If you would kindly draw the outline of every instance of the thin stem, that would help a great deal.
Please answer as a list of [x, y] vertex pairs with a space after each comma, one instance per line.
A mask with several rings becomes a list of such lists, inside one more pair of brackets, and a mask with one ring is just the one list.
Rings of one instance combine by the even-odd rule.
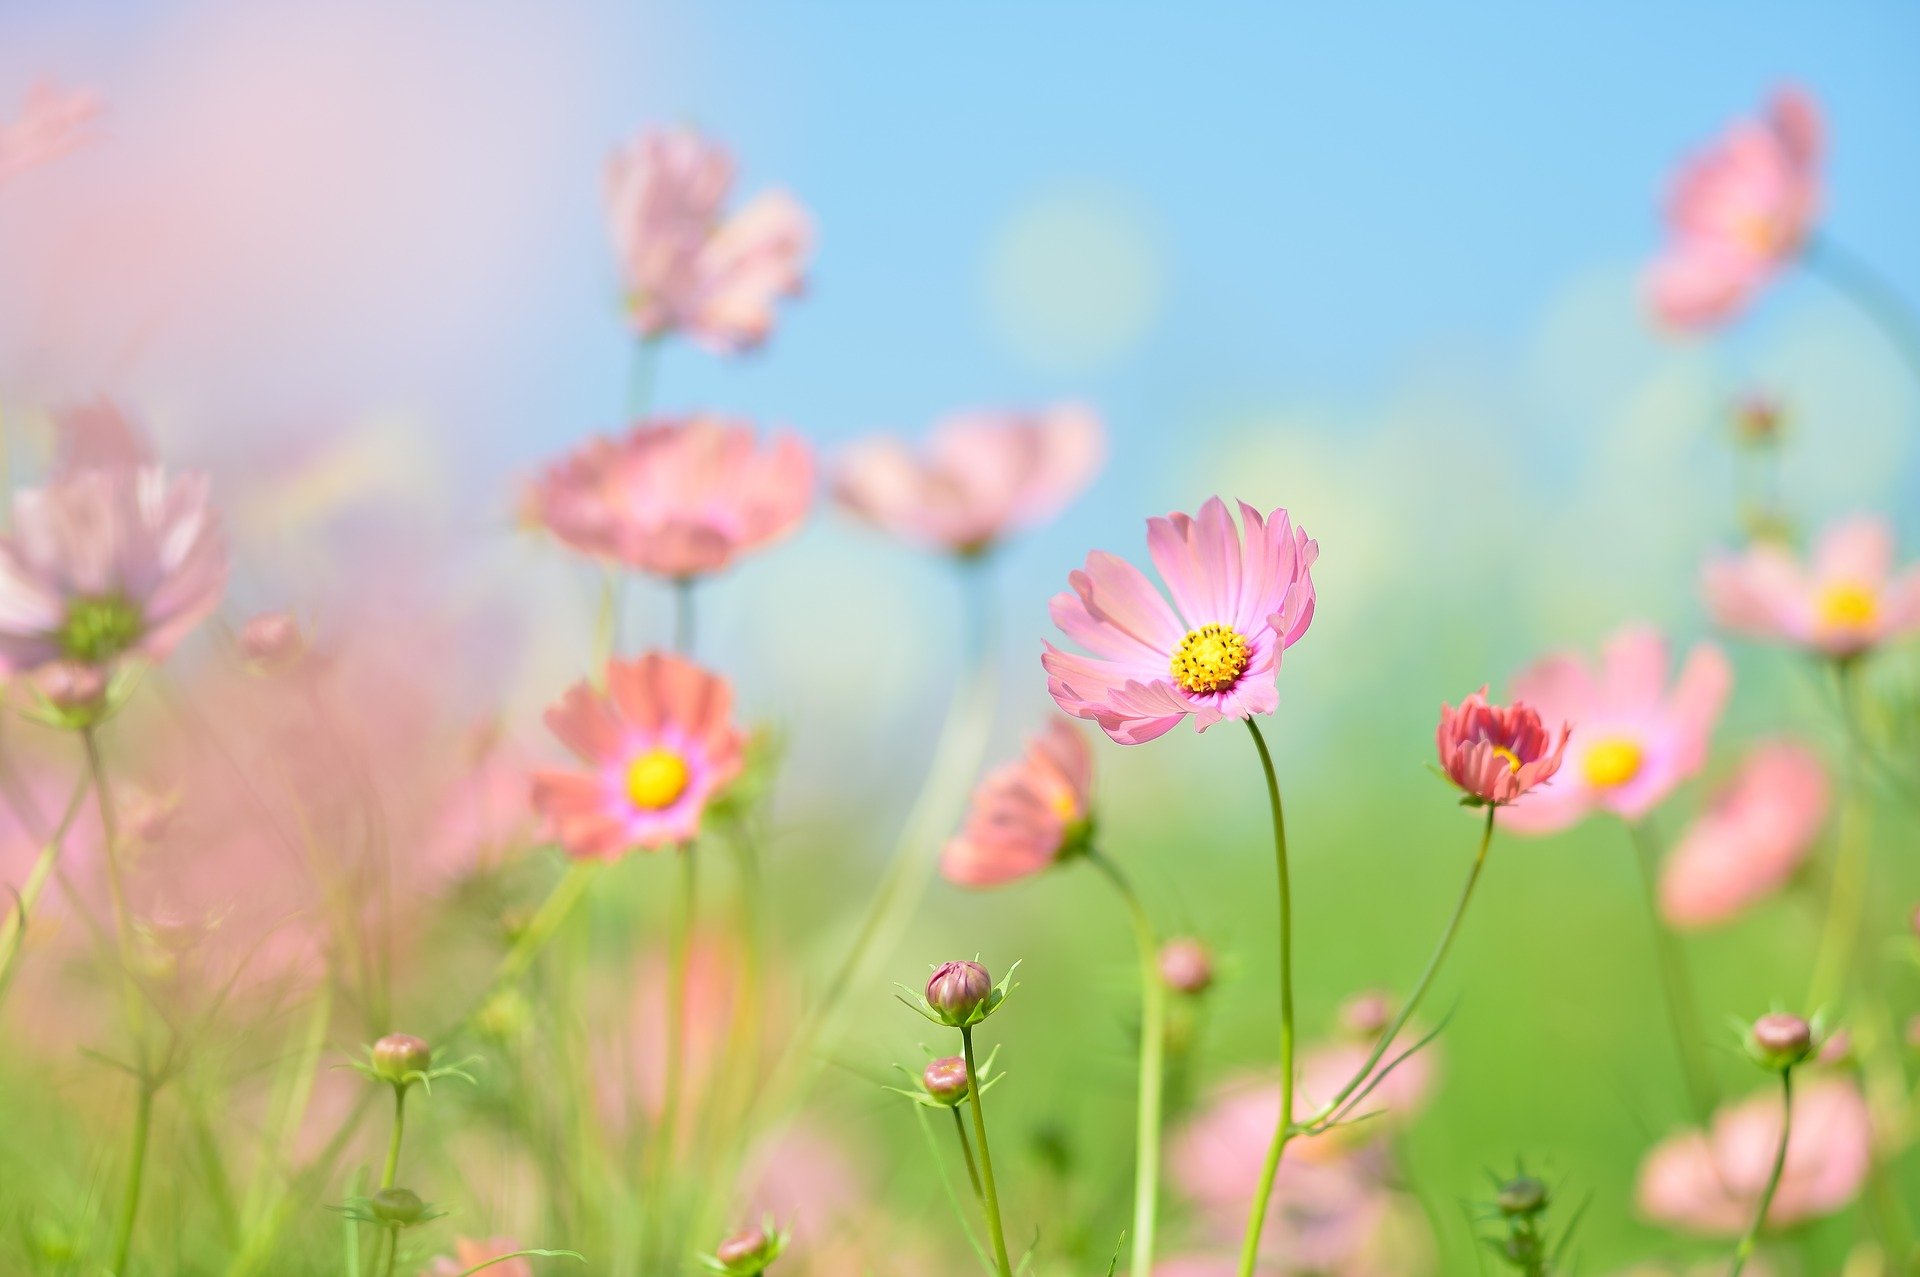
[[[983, 1268], [992, 1273], [994, 1265], [979, 1242], [970, 1219], [955, 1190], [944, 1159], [941, 1155], [924, 1106], [914, 1105], [915, 1118], [925, 1140], [931, 1161], [935, 1167], [943, 1190], [970, 1246]], [[956, 1120], [960, 1121], [957, 1108], [953, 1110]]]
[[977, 1068], [971, 1027], [962, 1027], [961, 1031], [964, 1056], [969, 1078], [969, 1102], [971, 1107], [975, 1137], [979, 1147], [980, 1170], [989, 1236], [1000, 1277], [1012, 1277], [1012, 1268], [1005, 1242], [984, 1115], [981, 1086], [976, 1083], [980, 1073]]
[[1739, 1277], [1751, 1255], [1781, 1180], [1787, 1155], [1791, 1129], [1792, 1107], [1792, 1072], [1790, 1068], [1781, 1070], [1782, 1102], [1782, 1126], [1769, 1177], [1760, 1197], [1754, 1218], [1737, 1247], [1729, 1277]]
[[681, 864], [681, 901], [669, 962], [667, 1006], [665, 1080], [661, 1119], [662, 1150], [671, 1150], [676, 1142], [685, 1060], [685, 1008], [693, 921], [697, 902], [697, 870], [692, 846], [684, 845], [678, 853]]
[[[958, 1140], [970, 1181], [977, 1199], [983, 1199], [983, 1191], [979, 1173], [966, 1130], [965, 1120], [961, 1117], [959, 1108], [955, 1106], [948, 1110], [952, 1116]], [[974, 1084], [970, 1077], [968, 1085]]]
[[4, 995], [10, 980], [14, 962], [23, 945], [29, 920], [47, 880], [53, 873], [67, 833], [82, 807], [91, 782], [91, 775], [83, 775], [77, 782], [59, 823], [49, 836], [30, 870], [26, 880], [13, 901], [14, 908], [0, 925], [0, 996]]
[[674, 652], [689, 657], [693, 652], [695, 640], [695, 581], [690, 578], [682, 578], [674, 582]]
[[1282, 799], [1271, 755], [1256, 722], [1251, 717], [1247, 721], [1264, 772], [1273, 830], [1278, 890], [1278, 974], [1280, 997], [1280, 1103], [1278, 1120], [1250, 1210], [1238, 1268], [1239, 1277], [1252, 1277], [1276, 1174], [1293, 1129], [1295, 1031], [1291, 952], [1291, 895]]
[[650, 411], [655, 390], [659, 345], [657, 339], [641, 338], [635, 342], [629, 368], [625, 407], [628, 418], [637, 419], [645, 417]]
[[1415, 1013], [1432, 984], [1460, 928], [1488, 855], [1495, 827], [1497, 807], [1488, 805], [1478, 848], [1450, 919], [1413, 990], [1388, 1028], [1379, 1038], [1367, 1059], [1339, 1091], [1299, 1127], [1299, 1131], [1310, 1131], [1318, 1124], [1335, 1116], [1348, 1099], [1371, 1075]]
[[132, 1237], [142, 1191], [145, 1161], [149, 1140], [155, 1088], [151, 1082], [142, 1077], [137, 1093], [132, 1138], [131, 1158], [114, 1239], [110, 1271], [118, 1277], [123, 1277], [131, 1251]]
[[479, 998], [455, 1026], [437, 1040], [450, 1041], [470, 1026], [473, 1019], [497, 991], [524, 975], [580, 900], [599, 866], [598, 861], [572, 860], [565, 873], [527, 924], [519, 933]]
[[1884, 277], [1866, 261], [1823, 236], [1810, 242], [1802, 257], [1807, 266], [1845, 296], [1861, 310], [1896, 350], [1916, 377], [1920, 377], [1920, 319]]
[[1155, 1240], [1164, 1084], [1165, 1022], [1166, 988], [1160, 974], [1156, 942], [1151, 920], [1127, 878], [1113, 862], [1097, 851], [1089, 850], [1087, 859], [1112, 882], [1129, 913], [1139, 951], [1141, 991], [1140, 1057], [1136, 1117], [1136, 1156], [1131, 1275], [1146, 1277], [1151, 1273]]
[[394, 1117], [386, 1160], [380, 1184], [382, 1190], [392, 1188], [395, 1183], [405, 1124], [405, 1103], [409, 1087], [397, 1084], [394, 1088], [395, 1098]]
[[1864, 764], [1869, 755], [1858, 713], [1852, 661], [1842, 660], [1833, 664], [1838, 706], [1847, 746], [1847, 765], [1843, 775], [1837, 843], [1826, 917], [1822, 926], [1808, 1006], [1823, 1007], [1837, 998], [1845, 986], [1849, 955], [1857, 946], [1865, 902], [1870, 847], [1861, 827], [1865, 824]]
[[399, 1243], [399, 1228], [390, 1226], [387, 1231], [389, 1240], [386, 1259], [383, 1268], [383, 1277], [392, 1277], [396, 1269]]
[[1635, 854], [1663, 988], [1663, 1000], [1694, 1119], [1702, 1130], [1708, 1129], [1718, 1092], [1705, 1061], [1700, 1057], [1698, 1035], [1701, 1022], [1698, 1002], [1675, 936], [1662, 920], [1658, 910], [1656, 852], [1643, 823], [1627, 822], [1627, 828]]

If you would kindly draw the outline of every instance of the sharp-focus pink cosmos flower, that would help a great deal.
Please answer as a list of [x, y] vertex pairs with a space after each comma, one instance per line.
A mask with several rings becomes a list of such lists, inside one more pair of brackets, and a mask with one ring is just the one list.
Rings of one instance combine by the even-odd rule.
[[[1723, 1109], [1713, 1119], [1711, 1135], [1689, 1130], [1660, 1143], [1641, 1164], [1636, 1193], [1639, 1208], [1646, 1217], [1668, 1226], [1706, 1235], [1734, 1235], [1750, 1224], [1769, 1175], [1781, 1128], [1781, 1101], [1775, 1088]], [[1796, 1089], [1785, 1169], [1767, 1217], [1769, 1224], [1783, 1226], [1831, 1214], [1848, 1204], [1858, 1193], [1869, 1167], [1872, 1132], [1867, 1104], [1852, 1081], [1820, 1079]]]
[[170, 478], [159, 468], [87, 470], [14, 497], [12, 531], [0, 539], [0, 673], [19, 674], [61, 659], [106, 667], [126, 656], [158, 661], [219, 604], [229, 568], [225, 543], [208, 500], [208, 481], [199, 474]]
[[1730, 689], [1731, 669], [1722, 651], [1706, 642], [1694, 647], [1670, 689], [1666, 683], [1669, 662], [1667, 641], [1651, 627], [1629, 626], [1607, 639], [1598, 669], [1573, 654], [1554, 654], [1535, 663], [1512, 682], [1515, 699], [1535, 707], [1546, 721], [1566, 721], [1573, 731], [1554, 784], [1532, 791], [1507, 808], [1502, 824], [1520, 832], [1550, 832], [1568, 827], [1592, 811], [1601, 809], [1636, 821], [1704, 765], [1709, 738]]
[[1806, 242], [1820, 206], [1821, 122], [1813, 99], [1795, 88], [1776, 91], [1764, 119], [1738, 121], [1710, 148], [1690, 159], [1682, 168], [1668, 203], [1669, 244], [1649, 272], [1646, 290], [1654, 312], [1664, 323], [1687, 328], [1707, 327], [1735, 316]]
[[1553, 777], [1560, 767], [1570, 730], [1563, 722], [1556, 741], [1543, 725], [1539, 714], [1525, 704], [1502, 706], [1488, 704], [1485, 687], [1465, 698], [1458, 708], [1443, 704], [1435, 741], [1443, 770], [1457, 786], [1481, 804], [1504, 805]]
[[[421, 1272], [421, 1277], [458, 1277], [476, 1266], [503, 1255], [511, 1255], [525, 1248], [519, 1241], [504, 1237], [476, 1240], [462, 1237], [455, 1240], [453, 1256], [441, 1256]], [[534, 1277], [530, 1261], [525, 1258], [515, 1258], [491, 1264], [483, 1270], [490, 1277]]]
[[685, 580], [721, 571], [742, 553], [764, 547], [795, 530], [811, 502], [814, 469], [811, 451], [801, 439], [782, 432], [761, 444], [748, 424], [710, 416], [645, 421], [618, 438], [594, 438], [550, 467], [529, 493], [532, 515], [570, 547], [652, 575]]
[[1829, 783], [1819, 759], [1803, 745], [1783, 739], [1755, 747], [1675, 847], [1661, 873], [1659, 896], [1662, 916], [1677, 927], [1699, 927], [1728, 919], [1783, 886], [1811, 851], [1827, 816]]
[[781, 190], [762, 192], [729, 216], [721, 209], [733, 183], [733, 162], [726, 150], [688, 129], [643, 131], [609, 158], [605, 184], [607, 212], [634, 328], [648, 339], [679, 331], [717, 353], [733, 353], [758, 346], [771, 332], [776, 300], [802, 293], [814, 236], [811, 219], [797, 201]]
[[995, 886], [1040, 872], [1074, 849], [1088, 832], [1092, 758], [1085, 739], [1074, 725], [1055, 719], [1032, 740], [1021, 757], [990, 772], [976, 791], [966, 825], [945, 847], [940, 866], [948, 880], [963, 886]]
[[1164, 734], [1190, 713], [1201, 731], [1222, 719], [1270, 713], [1278, 706], [1276, 678], [1282, 652], [1302, 637], [1312, 621], [1315, 596], [1310, 570], [1318, 555], [1318, 544], [1292, 525], [1284, 508], [1264, 517], [1242, 501], [1240, 530], [1220, 498], [1208, 499], [1197, 519], [1178, 513], [1148, 520], [1148, 550], [1175, 603], [1170, 606], [1140, 570], [1111, 554], [1095, 550], [1069, 579], [1073, 590], [1053, 596], [1050, 615], [1065, 635], [1094, 653], [1089, 657], [1047, 645], [1042, 660], [1055, 702], [1067, 713], [1092, 720], [1121, 744], [1140, 744]]
[[834, 484], [841, 505], [880, 529], [905, 540], [966, 555], [984, 552], [1012, 531], [1050, 519], [1086, 486], [1101, 461], [1104, 444], [1099, 418], [1081, 405], [1064, 405], [1036, 412], [971, 412], [940, 421], [919, 456], [898, 440], [883, 437], [856, 445], [843, 455]]
[[1802, 646], [1839, 658], [1853, 656], [1920, 627], [1920, 565], [1894, 571], [1894, 532], [1883, 518], [1857, 516], [1830, 525], [1820, 536], [1808, 565], [1780, 545], [1758, 543], [1737, 554], [1710, 558], [1703, 572], [1703, 591], [1715, 622], [1732, 631]]
[[86, 90], [63, 90], [45, 81], [30, 86], [17, 119], [0, 123], [0, 185], [33, 168], [62, 157], [84, 145], [91, 136], [91, 126], [102, 110], [97, 96]]
[[695, 838], [707, 803], [741, 771], [745, 734], [731, 722], [732, 692], [725, 680], [680, 657], [656, 653], [631, 661], [609, 661], [604, 694], [582, 680], [546, 713], [545, 721], [554, 734], [589, 767], [584, 771], [543, 770], [534, 775], [534, 802], [571, 856], [610, 860], [633, 848], [656, 849]]

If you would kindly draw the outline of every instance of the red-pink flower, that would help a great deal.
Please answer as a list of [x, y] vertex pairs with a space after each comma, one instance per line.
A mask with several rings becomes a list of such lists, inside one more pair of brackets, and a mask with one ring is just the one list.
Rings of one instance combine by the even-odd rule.
[[[499, 1237], [478, 1240], [463, 1237], [455, 1239], [453, 1255], [439, 1257], [421, 1273], [421, 1277], [456, 1277], [483, 1263], [525, 1249], [521, 1243], [511, 1238]], [[483, 1271], [490, 1277], [533, 1277], [532, 1265], [527, 1258], [515, 1258], [488, 1265]]]
[[835, 494], [843, 506], [882, 530], [906, 540], [962, 554], [975, 554], [990, 548], [1010, 532], [1051, 519], [1086, 486], [1101, 462], [1104, 445], [1099, 419], [1080, 405], [1064, 405], [1034, 412], [968, 412], [941, 420], [918, 454], [896, 439], [882, 437], [859, 444], [844, 453], [835, 482]]
[[1724, 921], [1783, 886], [1811, 852], [1827, 816], [1829, 783], [1820, 761], [1807, 747], [1784, 739], [1755, 746], [1671, 852], [1660, 875], [1659, 896], [1662, 915], [1676, 927], [1697, 927]]
[[1055, 702], [1068, 714], [1093, 720], [1119, 744], [1139, 744], [1162, 735], [1190, 714], [1200, 731], [1223, 719], [1270, 713], [1278, 706], [1276, 679], [1282, 652], [1302, 637], [1312, 621], [1315, 594], [1310, 572], [1319, 545], [1293, 526], [1284, 508], [1265, 517], [1242, 501], [1240, 529], [1218, 496], [1206, 501], [1197, 519], [1178, 513], [1148, 520], [1148, 552], [1173, 597], [1172, 607], [1138, 568], [1110, 554], [1095, 550], [1069, 579], [1073, 590], [1053, 596], [1050, 614], [1063, 633], [1092, 652], [1090, 657], [1047, 645], [1042, 660]]
[[687, 418], [650, 420], [615, 438], [595, 437], [550, 467], [528, 493], [532, 515], [571, 548], [644, 572], [676, 580], [718, 573], [742, 553], [764, 547], [795, 530], [812, 501], [813, 461], [809, 447], [794, 435], [781, 433], [759, 442], [749, 424], [698, 414]]
[[611, 156], [606, 169], [605, 194], [609, 225], [623, 278], [631, 320], [638, 333], [650, 339], [678, 331], [717, 353], [733, 353], [760, 345], [772, 329], [775, 301], [802, 293], [814, 236], [811, 218], [784, 190], [763, 191], [728, 216], [722, 209], [733, 183], [734, 165], [728, 152], [688, 128], [643, 131]]
[[1648, 298], [1658, 318], [1680, 327], [1707, 327], [1732, 317], [1805, 245], [1820, 204], [1821, 123], [1815, 102], [1802, 91], [1789, 87], [1776, 92], [1763, 119], [1738, 121], [1709, 148], [1689, 159], [1680, 171], [1667, 207], [1669, 243], [1648, 274]]
[[91, 137], [91, 127], [102, 109], [96, 96], [87, 90], [63, 90], [44, 80], [29, 87], [18, 116], [12, 121], [0, 122], [0, 186], [30, 169], [59, 158], [83, 146]]
[[1663, 636], [1649, 627], [1628, 626], [1607, 639], [1597, 668], [1573, 653], [1554, 654], [1537, 662], [1511, 682], [1515, 700], [1533, 706], [1546, 721], [1565, 721], [1573, 730], [1555, 783], [1527, 793], [1505, 810], [1503, 825], [1522, 832], [1549, 832], [1567, 827], [1599, 809], [1637, 821], [1704, 765], [1710, 736], [1730, 690], [1731, 668], [1723, 653], [1709, 642], [1695, 646], [1670, 688], [1668, 645]]
[[571, 856], [610, 859], [636, 847], [653, 850], [695, 838], [707, 803], [741, 771], [745, 734], [731, 721], [732, 693], [727, 681], [678, 656], [652, 653], [633, 661], [612, 660], [606, 667], [606, 693], [582, 680], [544, 716], [549, 729], [587, 766], [585, 770], [543, 770], [534, 774], [534, 802]]
[[1810, 563], [1803, 562], [1783, 546], [1760, 542], [1735, 555], [1722, 554], [1709, 560], [1703, 572], [1703, 591], [1715, 622], [1732, 631], [1809, 648], [1834, 657], [1849, 657], [1920, 628], [1920, 565], [1894, 571], [1894, 533], [1884, 518], [1857, 516], [1831, 524], [1818, 539]]
[[1088, 833], [1092, 758], [1085, 739], [1073, 724], [1056, 719], [1031, 740], [1023, 756], [992, 771], [975, 791], [972, 807], [962, 831], [947, 844], [941, 859], [942, 872], [951, 882], [966, 886], [995, 886], [1037, 873], [1052, 865]]
[[[1709, 1134], [1691, 1129], [1661, 1142], [1641, 1164], [1636, 1193], [1639, 1208], [1646, 1217], [1667, 1226], [1707, 1235], [1735, 1235], [1751, 1222], [1771, 1169], [1781, 1130], [1782, 1106], [1776, 1087], [1718, 1111]], [[1872, 1131], [1867, 1105], [1853, 1082], [1824, 1078], [1796, 1088], [1785, 1168], [1766, 1220], [1778, 1227], [1833, 1214], [1858, 1194], [1869, 1167]]]
[[1539, 714], [1521, 702], [1508, 706], [1489, 704], [1484, 687], [1464, 699], [1458, 708], [1443, 704], [1435, 741], [1443, 770], [1456, 785], [1481, 804], [1504, 805], [1551, 779], [1559, 769], [1569, 736], [1569, 728], [1562, 723], [1556, 740], [1543, 725]]

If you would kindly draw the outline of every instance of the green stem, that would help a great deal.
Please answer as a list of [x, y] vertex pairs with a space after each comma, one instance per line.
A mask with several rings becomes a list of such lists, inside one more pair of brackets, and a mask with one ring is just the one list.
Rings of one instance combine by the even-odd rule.
[[1792, 1108], [1792, 1069], [1783, 1069], [1780, 1074], [1782, 1089], [1782, 1128], [1768, 1180], [1760, 1197], [1754, 1219], [1738, 1244], [1729, 1277], [1739, 1277], [1751, 1255], [1781, 1180], [1787, 1155], [1791, 1128]]
[[1809, 242], [1802, 259], [1812, 271], [1819, 275], [1861, 309], [1896, 350], [1916, 377], [1920, 377], [1920, 321], [1892, 286], [1865, 260], [1840, 247], [1830, 239], [1822, 237]]
[[[961, 1116], [959, 1108], [955, 1106], [948, 1110], [952, 1116], [963, 1158], [976, 1199], [984, 1200], [982, 1185], [976, 1162], [966, 1130], [965, 1120]], [[973, 1080], [969, 1078], [969, 1085], [973, 1085]]]
[[394, 1088], [395, 1098], [394, 1120], [391, 1132], [388, 1150], [380, 1185], [381, 1190], [392, 1188], [395, 1183], [405, 1124], [405, 1103], [409, 1087], [397, 1084]]
[[387, 1254], [383, 1269], [383, 1277], [393, 1277], [397, 1264], [397, 1256], [399, 1245], [399, 1229], [389, 1225]]
[[[917, 1104], [913, 1106], [916, 1120], [926, 1143], [930, 1159], [935, 1168], [945, 1195], [971, 1248], [984, 1269], [991, 1273], [994, 1269], [994, 1265], [979, 1242], [970, 1219], [955, 1190], [928, 1119], [925, 1107]], [[956, 1122], [960, 1121], [957, 1107], [954, 1111]], [[976, 1188], [976, 1198], [981, 1196]]]
[[1826, 917], [1821, 930], [1808, 1006], [1823, 1007], [1833, 1002], [1844, 989], [1849, 958], [1859, 941], [1868, 877], [1869, 840], [1862, 835], [1865, 822], [1864, 764], [1869, 755], [1858, 713], [1852, 660], [1841, 660], [1833, 664], [1838, 706], [1847, 747], [1847, 765], [1843, 775], [1837, 844]]
[[1278, 974], [1280, 997], [1280, 1108], [1275, 1130], [1250, 1210], [1238, 1268], [1238, 1277], [1252, 1277], [1276, 1174], [1293, 1128], [1295, 1034], [1291, 952], [1291, 895], [1282, 799], [1271, 755], [1256, 722], [1250, 717], [1246, 721], [1256, 746], [1266, 782], [1273, 831], [1278, 891]]
[[584, 894], [600, 864], [597, 860], [573, 860], [565, 873], [527, 924], [519, 933], [479, 998], [455, 1026], [437, 1040], [449, 1043], [469, 1027], [473, 1019], [497, 991], [524, 975]]
[[91, 782], [90, 774], [80, 777], [59, 822], [48, 838], [13, 902], [14, 908], [0, 925], [0, 996], [4, 996], [11, 977], [14, 962], [23, 945], [29, 920], [47, 881], [54, 871], [65, 837], [82, 806]]
[[985, 1122], [982, 1095], [983, 1087], [978, 1084], [979, 1072], [977, 1068], [971, 1027], [961, 1027], [963, 1050], [969, 1080], [969, 1097], [975, 1136], [978, 1146], [982, 1187], [984, 1194], [986, 1220], [994, 1256], [1000, 1277], [1012, 1277], [1012, 1268], [1006, 1246]]
[[1709, 1127], [1718, 1092], [1705, 1061], [1700, 1057], [1698, 1037], [1701, 1021], [1698, 1002], [1675, 936], [1660, 918], [1657, 895], [1657, 854], [1643, 824], [1628, 822], [1627, 827], [1634, 852], [1653, 940], [1671, 1032], [1695, 1122], [1703, 1131]]
[[659, 344], [655, 338], [642, 338], [635, 342], [630, 363], [625, 407], [627, 415], [632, 420], [642, 419], [649, 413], [655, 389]]
[[695, 640], [695, 581], [691, 578], [682, 578], [674, 582], [674, 652], [684, 656], [692, 656]]
[[148, 1148], [155, 1088], [147, 1079], [142, 1078], [137, 1092], [129, 1169], [114, 1239], [110, 1271], [118, 1277], [124, 1277], [131, 1250], [132, 1237], [142, 1191], [146, 1153]]
[[1136, 892], [1118, 866], [1097, 851], [1088, 850], [1088, 860], [1112, 882], [1129, 913], [1139, 953], [1141, 990], [1140, 1058], [1136, 1115], [1136, 1156], [1131, 1273], [1135, 1277], [1149, 1277], [1152, 1268], [1156, 1226], [1164, 1077], [1166, 987], [1159, 971], [1157, 948], [1152, 924]]
[[678, 852], [681, 863], [681, 900], [669, 962], [667, 1006], [665, 1080], [660, 1129], [663, 1168], [670, 1163], [666, 1157], [676, 1145], [685, 1059], [685, 1007], [693, 922], [697, 901], [697, 870], [692, 845], [684, 845]]

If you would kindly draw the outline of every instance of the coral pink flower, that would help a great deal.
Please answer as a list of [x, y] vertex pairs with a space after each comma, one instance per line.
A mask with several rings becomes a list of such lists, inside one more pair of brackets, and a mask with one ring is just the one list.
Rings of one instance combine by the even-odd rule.
[[[1709, 1134], [1689, 1130], [1657, 1145], [1641, 1164], [1635, 1196], [1644, 1216], [1668, 1226], [1706, 1235], [1737, 1235], [1751, 1222], [1771, 1169], [1781, 1130], [1781, 1101], [1775, 1088], [1718, 1111]], [[1796, 1089], [1785, 1169], [1767, 1218], [1770, 1225], [1783, 1226], [1831, 1214], [1848, 1204], [1858, 1193], [1869, 1168], [1872, 1132], [1867, 1105], [1853, 1082], [1823, 1078]]]
[[533, 516], [570, 547], [660, 577], [688, 579], [721, 571], [742, 553], [764, 547], [795, 530], [811, 502], [814, 460], [806, 444], [791, 434], [779, 434], [760, 444], [748, 424], [710, 416], [645, 421], [618, 438], [594, 438], [555, 464], [536, 482], [528, 496]]
[[1662, 915], [1675, 926], [1696, 927], [1726, 920], [1784, 885], [1813, 848], [1828, 813], [1829, 783], [1819, 759], [1806, 747], [1791, 741], [1775, 741], [1755, 747], [1672, 851], [1662, 871], [1658, 892]]
[[[464, 1238], [455, 1239], [453, 1256], [441, 1256], [421, 1272], [421, 1277], [458, 1277], [476, 1266], [503, 1255], [511, 1255], [525, 1248], [521, 1243], [510, 1238], [500, 1237], [479, 1240]], [[492, 1264], [482, 1270], [490, 1277], [533, 1277], [533, 1267], [527, 1258], [515, 1258]]]
[[606, 171], [605, 194], [609, 224], [627, 293], [631, 319], [638, 333], [649, 339], [679, 331], [717, 353], [734, 353], [760, 345], [772, 329], [775, 301], [802, 293], [813, 240], [812, 220], [793, 197], [778, 190], [760, 193], [728, 217], [721, 209], [733, 183], [733, 161], [725, 149], [686, 129], [644, 131], [611, 156]]
[[1098, 418], [1083, 406], [1065, 405], [1037, 412], [971, 412], [950, 417], [939, 423], [919, 456], [895, 439], [875, 439], [855, 446], [843, 456], [835, 483], [836, 498], [848, 509], [880, 529], [903, 539], [969, 556], [989, 549], [1009, 532], [1053, 517], [1088, 484], [1103, 455], [1103, 436]]
[[1894, 534], [1885, 519], [1859, 515], [1830, 525], [1820, 536], [1808, 565], [1781, 546], [1761, 542], [1736, 555], [1721, 555], [1709, 560], [1703, 573], [1703, 591], [1715, 622], [1732, 631], [1806, 647], [1837, 658], [1849, 657], [1920, 628], [1920, 565], [1894, 571]]
[[940, 866], [948, 880], [963, 886], [994, 886], [1039, 873], [1075, 847], [1088, 833], [1092, 758], [1084, 737], [1072, 724], [1055, 719], [1031, 741], [1022, 757], [990, 772], [976, 791], [966, 825], [945, 847]]
[[1763, 119], [1738, 121], [1710, 148], [1689, 160], [1680, 172], [1668, 205], [1669, 245], [1648, 273], [1648, 297], [1657, 317], [1672, 325], [1693, 328], [1710, 326], [1734, 316], [1806, 243], [1820, 204], [1821, 125], [1816, 105], [1806, 93], [1788, 87], [1776, 92]]
[[1731, 669], [1722, 651], [1706, 642], [1693, 648], [1671, 689], [1665, 684], [1669, 661], [1667, 641], [1651, 628], [1630, 625], [1607, 639], [1598, 669], [1572, 654], [1554, 654], [1535, 663], [1512, 682], [1515, 699], [1535, 707], [1546, 721], [1566, 721], [1574, 729], [1555, 783], [1530, 792], [1507, 808], [1504, 826], [1523, 832], [1548, 832], [1568, 827], [1592, 811], [1601, 809], [1636, 821], [1705, 763], [1709, 738], [1730, 689]]
[[1559, 769], [1570, 731], [1563, 723], [1556, 741], [1542, 724], [1539, 714], [1527, 705], [1498, 706], [1487, 703], [1485, 687], [1465, 698], [1458, 708], [1443, 704], [1435, 741], [1443, 770], [1456, 785], [1481, 804], [1504, 805], [1551, 779]]
[[606, 694], [581, 681], [544, 715], [550, 730], [589, 767], [584, 771], [543, 770], [534, 775], [534, 802], [568, 852], [577, 857], [610, 859], [636, 847], [652, 850], [695, 838], [707, 803], [741, 771], [745, 733], [731, 722], [732, 692], [726, 680], [676, 656], [654, 653], [632, 661], [611, 660], [606, 667]]
[[85, 144], [91, 136], [91, 126], [102, 110], [96, 96], [86, 90], [62, 90], [47, 82], [37, 82], [29, 88], [17, 119], [0, 123], [0, 186], [28, 170], [64, 156]]
[[159, 468], [82, 471], [43, 488], [20, 492], [14, 497], [12, 531], [0, 539], [0, 673], [24, 673], [61, 659], [106, 667], [124, 656], [160, 661], [218, 604], [227, 579], [227, 551], [201, 475], [170, 478]]
[[1133, 565], [1100, 550], [1089, 554], [1084, 569], [1070, 574], [1071, 591], [1053, 596], [1050, 611], [1056, 626], [1094, 655], [1082, 655], [1047, 645], [1042, 660], [1055, 702], [1068, 714], [1093, 720], [1119, 744], [1138, 744], [1161, 736], [1190, 714], [1201, 731], [1222, 719], [1270, 713], [1278, 706], [1276, 678], [1282, 652], [1302, 637], [1312, 621], [1315, 596], [1310, 570], [1318, 555], [1318, 544], [1292, 525], [1284, 508], [1264, 517], [1242, 501], [1240, 530], [1220, 498], [1207, 500], [1197, 519], [1179, 513], [1148, 520], [1148, 551], [1173, 596], [1173, 607]]

